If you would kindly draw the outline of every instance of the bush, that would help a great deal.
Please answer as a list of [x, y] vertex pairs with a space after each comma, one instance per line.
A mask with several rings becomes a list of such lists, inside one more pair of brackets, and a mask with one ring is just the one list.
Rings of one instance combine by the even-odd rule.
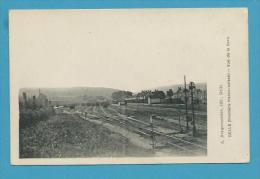
[[46, 108], [30, 109], [25, 109], [27, 108], [20, 109], [19, 120], [19, 122], [20, 128], [24, 128], [29, 127], [33, 125], [34, 125], [40, 121], [45, 120], [46, 120], [50, 117], [49, 116], [53, 114], [53, 112], [52, 108], [48, 107], [44, 107]]

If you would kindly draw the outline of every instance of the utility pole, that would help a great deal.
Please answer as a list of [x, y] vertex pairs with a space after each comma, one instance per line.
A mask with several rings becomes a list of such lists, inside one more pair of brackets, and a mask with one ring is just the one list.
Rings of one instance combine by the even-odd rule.
[[[127, 141], [128, 140], [125, 136], [123, 142], [124, 146], [123, 144], [123, 149], [124, 155], [126, 155], [126, 151]], [[126, 119], [123, 118], [123, 128], [126, 129], [127, 129], [127, 126], [126, 121], [127, 123]], [[129, 130], [126, 130], [126, 134], [127, 132]]]
[[189, 88], [191, 91], [191, 97], [192, 111], [192, 117], [193, 131], [193, 136], [196, 136], [197, 134], [196, 126], [195, 123], [194, 108], [193, 91], [194, 93], [193, 89], [197, 88], [195, 87], [195, 83], [194, 82], [190, 82], [190, 84]]
[[178, 113], [178, 117], [180, 130], [180, 133], [183, 133], [183, 130], [181, 124], [181, 111], [179, 107]]
[[151, 131], [152, 144], [152, 148], [154, 151], [155, 147], [155, 143], [154, 132], [153, 119], [153, 115], [150, 115], [150, 119]]
[[188, 132], [189, 128], [189, 124], [188, 121], [189, 123], [188, 118], [188, 108], [187, 104], [188, 106], [187, 102], [188, 100], [187, 93], [186, 80], [186, 76], [184, 76], [184, 86], [185, 90], [184, 88], [185, 96], [185, 103], [186, 117], [186, 129]]

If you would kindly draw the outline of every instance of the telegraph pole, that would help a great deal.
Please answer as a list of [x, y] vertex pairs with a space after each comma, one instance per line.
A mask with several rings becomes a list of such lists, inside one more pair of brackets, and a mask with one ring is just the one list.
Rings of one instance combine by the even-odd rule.
[[178, 113], [178, 117], [180, 130], [180, 133], [183, 133], [183, 130], [181, 124], [181, 111], [179, 107]]
[[155, 148], [155, 141], [154, 132], [153, 119], [153, 115], [150, 115], [150, 119], [151, 131], [152, 147], [153, 151]]
[[186, 117], [186, 129], [188, 132], [189, 128], [189, 124], [188, 121], [189, 123], [188, 118], [188, 108], [187, 104], [188, 106], [187, 101], [188, 100], [187, 93], [186, 80], [186, 76], [184, 76], [184, 84], [185, 90], [184, 88], [185, 96], [185, 103]]
[[193, 136], [196, 136], [197, 134], [196, 126], [195, 123], [194, 108], [193, 92], [193, 88], [194, 90], [196, 88], [194, 82], [190, 82], [190, 84], [189, 88], [191, 91], [191, 97], [192, 111], [192, 117], [193, 131]]

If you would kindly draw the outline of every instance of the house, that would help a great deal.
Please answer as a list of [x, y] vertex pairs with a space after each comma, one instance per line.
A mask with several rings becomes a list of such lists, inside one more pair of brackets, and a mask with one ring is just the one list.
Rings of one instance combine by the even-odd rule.
[[162, 102], [162, 99], [158, 98], [154, 98], [151, 96], [148, 97], [148, 102], [149, 106], [151, 104], [158, 104]]
[[[206, 104], [207, 102], [207, 91], [205, 90], [198, 89], [194, 89], [193, 94], [193, 99], [194, 103], [199, 104]], [[178, 91], [174, 93], [173, 94], [172, 98], [173, 103], [180, 104], [184, 104], [185, 102], [185, 94], [184, 90], [180, 90], [182, 91]], [[192, 103], [191, 98], [191, 92], [192, 91], [188, 90], [186, 91], [187, 103], [187, 104], [191, 104]]]
[[124, 100], [128, 103], [134, 103], [138, 101], [137, 98], [138, 97], [130, 97], [128, 98], [127, 98]]
[[118, 106], [127, 105], [127, 101], [125, 100], [114, 100], [113, 99], [112, 104]]
[[118, 101], [117, 105], [118, 103], [118, 106], [127, 105], [127, 102], [125, 101]]

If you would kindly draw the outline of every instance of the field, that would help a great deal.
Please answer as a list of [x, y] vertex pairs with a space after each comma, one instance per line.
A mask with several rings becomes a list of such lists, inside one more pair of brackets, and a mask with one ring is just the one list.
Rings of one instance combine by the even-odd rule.
[[128, 139], [121, 135], [113, 132], [103, 127], [84, 120], [75, 115], [63, 114], [53, 116], [48, 120], [39, 122], [36, 126], [24, 129], [20, 134], [20, 158], [47, 158], [82, 157], [111, 157], [115, 156], [118, 157], [138, 155], [143, 156], [147, 156], [152, 154], [151, 150], [146, 150], [130, 143]]

